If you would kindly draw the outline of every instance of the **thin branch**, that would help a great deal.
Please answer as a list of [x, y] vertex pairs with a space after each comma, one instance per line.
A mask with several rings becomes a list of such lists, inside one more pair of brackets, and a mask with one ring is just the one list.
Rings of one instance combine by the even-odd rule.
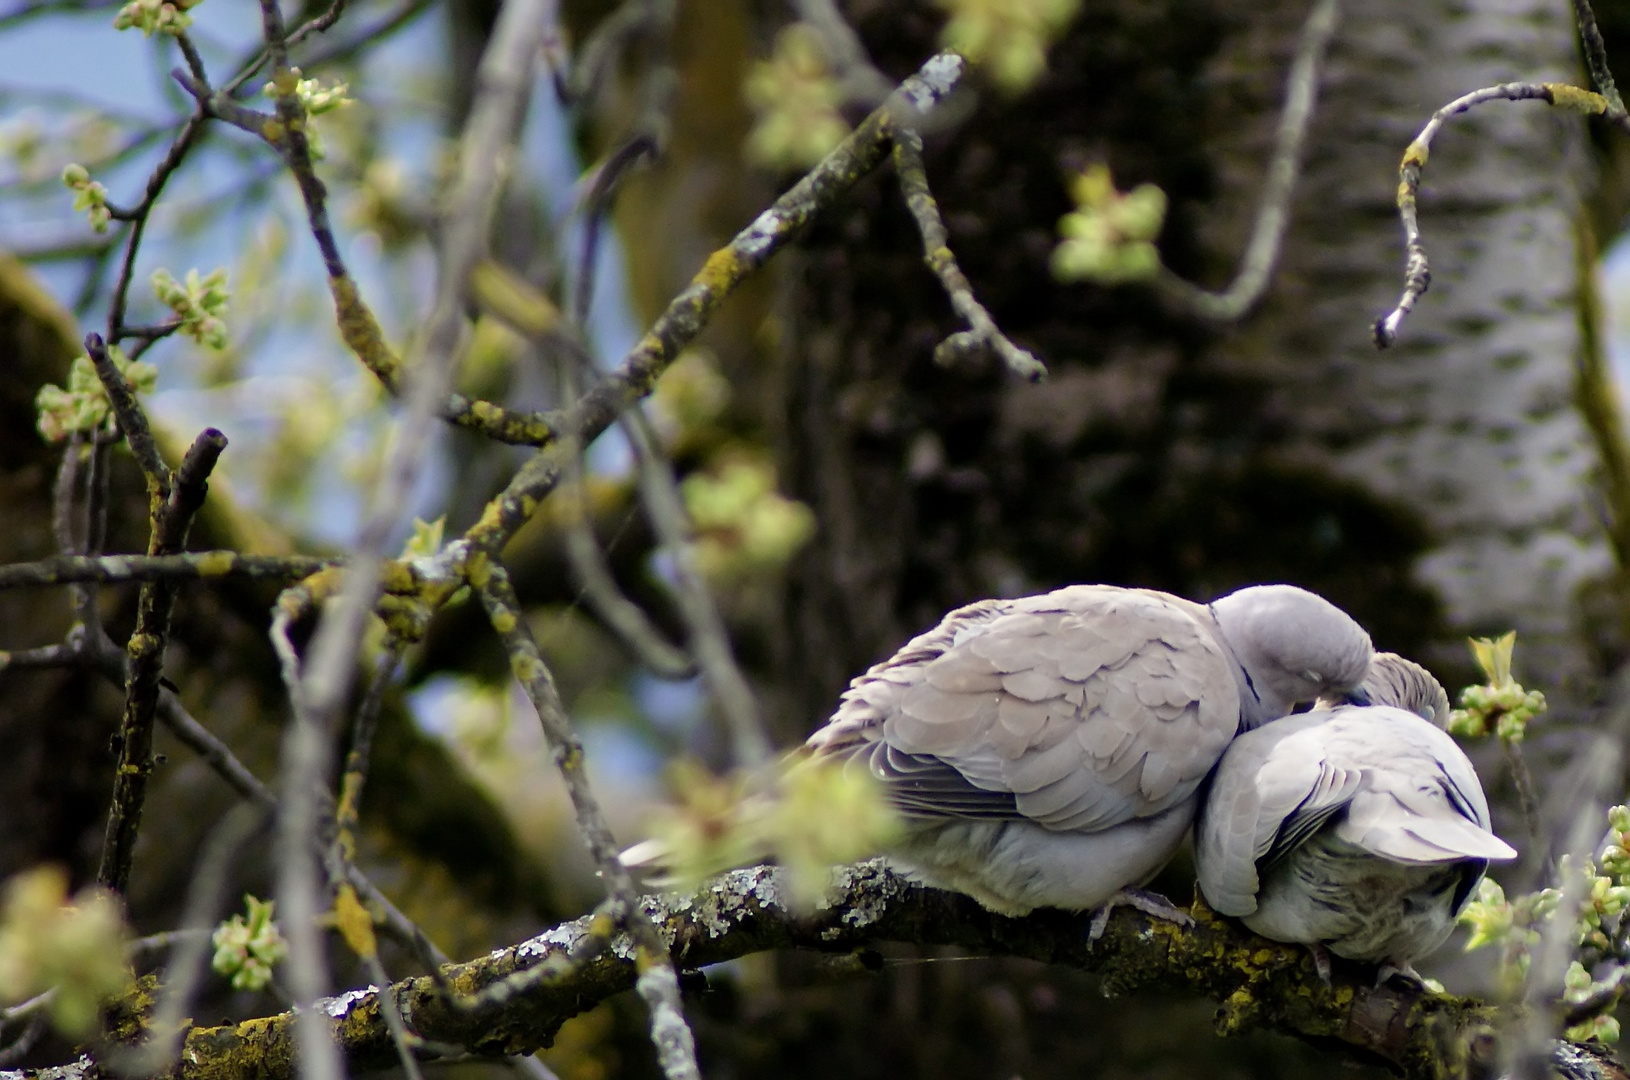
[[371, 758], [371, 749], [385, 691], [389, 684], [391, 674], [400, 660], [402, 650], [397, 646], [385, 649], [379, 657], [370, 683], [354, 719], [350, 747], [345, 761], [341, 783], [341, 794], [335, 810], [335, 827], [337, 842], [348, 847], [354, 842], [351, 838], [359, 819], [361, 798]]
[[188, 34], [182, 32], [175, 35], [175, 40], [187, 64], [189, 72], [199, 83], [207, 86], [208, 82], [207, 72], [202, 59]]
[[[696, 665], [689, 655], [666, 640], [644, 610], [623, 594], [607, 564], [593, 529], [588, 489], [582, 481], [583, 468], [580, 444], [577, 453], [565, 452], [568, 494], [573, 503], [566, 515], [565, 550], [585, 603], [628, 650], [633, 657], [659, 677], [667, 679], [684, 679], [696, 674]], [[575, 437], [567, 437], [573, 444], [577, 444]]]
[[1603, 96], [1568, 84], [1552, 83], [1507, 83], [1473, 91], [1438, 109], [1407, 148], [1400, 163], [1400, 179], [1396, 200], [1405, 235], [1405, 288], [1394, 310], [1378, 319], [1373, 326], [1373, 339], [1378, 348], [1389, 348], [1396, 340], [1399, 326], [1430, 285], [1430, 270], [1418, 222], [1417, 203], [1421, 174], [1428, 159], [1432, 141], [1447, 119], [1486, 102], [1536, 100], [1571, 111], [1600, 116], [1608, 110], [1609, 104]]
[[1224, 322], [1236, 321], [1248, 313], [1264, 295], [1278, 260], [1299, 175], [1303, 146], [1316, 105], [1322, 61], [1339, 22], [1339, 0], [1316, 0], [1299, 34], [1296, 52], [1287, 80], [1284, 105], [1277, 125], [1273, 155], [1269, 163], [1249, 241], [1233, 282], [1221, 293], [1213, 293], [1184, 280], [1162, 266], [1156, 285], [1168, 299], [1204, 318]]
[[1542, 836], [1533, 779], [1519, 743], [1511, 739], [1499, 738], [1499, 742], [1505, 757], [1518, 798], [1519, 807], [1526, 831], [1537, 850], [1542, 846]]
[[84, 344], [109, 400], [114, 415], [136, 461], [147, 479], [150, 492], [158, 498], [167, 497], [171, 473], [160, 456], [148, 422], [127, 380], [114, 363], [102, 338], [93, 333], [86, 336]]
[[289, 635], [294, 609], [286, 600], [292, 590], [285, 590], [275, 607], [270, 633], [294, 715], [282, 740], [279, 765], [279, 814], [276, 848], [276, 896], [290, 952], [285, 971], [301, 1019], [294, 1031], [302, 1080], [342, 1080], [345, 1074], [336, 1046], [316, 1007], [317, 1000], [328, 991], [329, 971], [324, 943], [317, 921], [324, 904], [314, 840], [321, 833], [320, 807], [330, 796], [326, 787], [332, 753], [329, 717], [313, 708], [306, 694], [299, 656]]
[[[54, 485], [52, 525], [55, 542], [64, 557], [71, 558], [78, 553], [88, 550], [91, 527], [87, 506], [87, 518], [76, 537], [75, 520], [78, 503], [80, 463], [92, 460], [93, 448], [87, 444], [83, 433], [75, 432], [65, 447]], [[88, 619], [95, 617], [95, 590], [76, 584], [71, 591], [72, 606], [82, 628]], [[93, 478], [86, 483], [87, 497], [96, 486]]]
[[76, 666], [83, 663], [82, 647], [72, 639], [65, 643], [15, 651], [0, 650], [0, 671], [19, 670]]
[[281, 581], [303, 578], [322, 570], [342, 565], [339, 560], [307, 556], [246, 555], [224, 549], [160, 555], [59, 556], [26, 563], [17, 563], [0, 566], [0, 589], [44, 587], [94, 582], [104, 584], [159, 581], [210, 580], [236, 577], [254, 580]]
[[1607, 102], [1606, 116], [1620, 127], [1625, 127], [1627, 118], [1625, 105], [1618, 91], [1607, 60], [1606, 47], [1589, 0], [1573, 0], [1572, 4], [1576, 23], [1592, 83]]
[[[176, 585], [169, 580], [143, 583], [135, 627], [127, 646], [126, 702], [120, 726], [120, 750], [98, 881], [120, 893], [126, 891], [149, 778], [153, 768], [152, 741], [154, 716], [161, 688], [163, 658], [176, 596]], [[226, 446], [226, 437], [214, 429], [206, 429], [193, 443], [151, 514], [150, 555], [172, 554], [184, 546], [195, 515], [202, 506], [208, 490], [207, 479]]]
[[[420, 335], [420, 357], [408, 366], [414, 373], [407, 410], [354, 550], [339, 597], [324, 613], [312, 642], [305, 689], [311, 708], [327, 724], [348, 692], [354, 672], [355, 655], [367, 616], [376, 600], [386, 546], [397, 535], [432, 439], [437, 408], [449, 392], [464, 322], [463, 302], [469, 273], [485, 248], [520, 118], [532, 83], [536, 56], [550, 0], [510, 0], [503, 8], [477, 72], [478, 92], [461, 144], [459, 172], [448, 201], [436, 295]], [[303, 140], [290, 131], [289, 156], [304, 190], [313, 185], [320, 192]], [[279, 98], [280, 114], [287, 124], [297, 106], [290, 95]], [[274, 48], [274, 71], [284, 72], [287, 61]]]
[[212, 943], [210, 931], [225, 912], [232, 870], [241, 849], [266, 821], [265, 808], [242, 803], [226, 815], [206, 836], [189, 885], [181, 919], [183, 934], [176, 942], [165, 968], [165, 985], [147, 1028], [151, 1035], [148, 1041], [126, 1054], [115, 1054], [111, 1061], [117, 1071], [132, 1078], [159, 1074], [174, 1065], [179, 1052], [186, 1019], [203, 979]]
[[132, 283], [135, 262], [152, 209], [168, 180], [180, 166], [203, 132], [207, 117], [201, 104], [184, 124], [163, 158], [149, 176], [141, 199], [134, 207], [127, 209], [109, 206], [113, 218], [131, 223], [110, 304], [106, 328], [106, 340], [115, 345], [121, 340], [129, 289]]
[[948, 234], [928, 184], [922, 156], [922, 141], [915, 131], [905, 127], [894, 135], [893, 157], [904, 199], [915, 220], [924, 244], [924, 262], [936, 273], [953, 307], [970, 329], [945, 339], [934, 352], [936, 361], [950, 366], [968, 356], [993, 351], [1012, 373], [1034, 383], [1046, 378], [1046, 366], [1031, 353], [1014, 344], [1001, 330], [973, 293], [950, 248]]
[[511, 660], [511, 666], [533, 704], [572, 803], [578, 826], [621, 921], [632, 937], [640, 971], [635, 987], [649, 1009], [651, 1034], [664, 1075], [670, 1080], [699, 1080], [693, 1036], [683, 1017], [674, 965], [647, 913], [639, 905], [630, 873], [618, 857], [617, 843], [587, 780], [582, 744], [572, 729], [552, 677], [541, 656], [503, 565], [491, 560], [484, 569], [484, 580], [475, 581], [490, 619]]
[[621, 427], [637, 454], [641, 499], [662, 546], [669, 552], [675, 571], [676, 599], [688, 632], [688, 645], [725, 720], [736, 764], [743, 769], [753, 769], [768, 760], [771, 750], [751, 687], [734, 658], [726, 626], [710, 589], [694, 562], [691, 526], [671, 468], [637, 404], [621, 418]]
[[[696, 666], [689, 655], [667, 641], [642, 608], [622, 594], [594, 534], [591, 502], [584, 478], [583, 443], [568, 434], [569, 445], [562, 446], [566, 483], [575, 501], [566, 515], [565, 549], [586, 604], [639, 661], [662, 678], [683, 679], [695, 674]], [[560, 396], [565, 402], [578, 398], [577, 367], [591, 368], [591, 360], [571, 346], [581, 343], [592, 303], [601, 225], [613, 194], [621, 180], [637, 162], [658, 152], [654, 139], [640, 135], [621, 144], [597, 169], [583, 201], [583, 235], [567, 308], [571, 341], [559, 365]]]
[[[943, 101], [959, 83], [966, 64], [955, 53], [941, 53], [929, 59], [916, 74], [908, 78], [885, 106], [869, 115], [843, 142], [721, 249], [714, 252], [615, 370], [593, 387], [558, 420], [560, 429], [577, 433], [585, 444], [597, 437], [628, 407], [645, 396], [682, 348], [697, 336], [735, 288], [763, 266], [819, 213], [837, 202], [851, 187], [882, 161], [892, 144], [896, 111], [916, 122]], [[547, 449], [527, 461], [467, 535], [467, 554], [496, 554], [531, 516], [540, 500], [559, 483], [564, 457]]]
[[858, 34], [844, 17], [833, 0], [792, 0], [801, 20], [815, 28], [821, 35], [834, 71], [843, 89], [846, 100], [874, 107], [886, 99], [892, 89], [892, 83], [871, 61]]
[[408, 1030], [392, 990], [392, 983], [376, 952], [362, 958], [370, 979], [381, 988], [378, 998], [382, 1014], [403, 1071], [410, 1080], [423, 1080], [423, 1075], [414, 1052], [414, 1042], [423, 1042]]

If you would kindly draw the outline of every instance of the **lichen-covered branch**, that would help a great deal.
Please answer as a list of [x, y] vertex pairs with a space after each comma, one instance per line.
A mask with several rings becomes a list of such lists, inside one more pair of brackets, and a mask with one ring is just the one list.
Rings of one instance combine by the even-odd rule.
[[[1255, 1028], [1288, 1033], [1359, 1060], [1383, 1063], [1410, 1079], [1491, 1074], [1499, 1053], [1498, 1036], [1514, 1018], [1489, 1005], [1393, 982], [1375, 989], [1371, 970], [1339, 965], [1332, 987], [1321, 984], [1304, 950], [1268, 942], [1198, 907], [1195, 925], [1185, 929], [1125, 907], [1115, 910], [1103, 939], [1088, 945], [1083, 917], [1047, 910], [1019, 920], [994, 915], [967, 898], [909, 883], [876, 860], [837, 871], [826, 905], [808, 914], [788, 908], [778, 869], [759, 867], [722, 875], [691, 896], [664, 895], [641, 900], [678, 966], [695, 969], [765, 950], [799, 948], [842, 953], [883, 942], [952, 947], [986, 955], [1021, 957], [1098, 973], [1110, 994], [1160, 989], [1204, 996], [1221, 1004], [1218, 1026], [1224, 1035]], [[620, 934], [601, 950], [579, 948], [604, 926], [590, 915], [443, 973], [461, 998], [503, 983], [517, 972], [552, 964], [554, 975], [505, 1000], [501, 1009], [464, 1010], [427, 976], [399, 982], [388, 988], [409, 1027], [425, 1040], [491, 1056], [527, 1052], [547, 1045], [565, 1020], [634, 985], [638, 975], [632, 940]], [[174, 1080], [213, 1080], [251, 1073], [265, 1080], [293, 1080], [292, 1012], [224, 1026], [192, 1028]], [[392, 1065], [395, 1054], [374, 990], [356, 990], [321, 1004], [351, 1073]], [[1623, 1078], [1625, 1070], [1599, 1044], [1552, 1043], [1552, 1060], [1578, 1078]], [[92, 1063], [84, 1059], [51, 1080], [75, 1080]], [[45, 1080], [36, 1072], [0, 1073], [0, 1080]], [[580, 962], [562, 966], [559, 958], [576, 950]]]
[[1599, 116], [1609, 111], [1609, 101], [1602, 95], [1567, 84], [1547, 83], [1507, 83], [1479, 89], [1454, 100], [1437, 110], [1406, 149], [1400, 165], [1400, 177], [1396, 200], [1405, 235], [1405, 288], [1395, 308], [1377, 320], [1373, 327], [1374, 342], [1378, 348], [1388, 348], [1395, 342], [1399, 326], [1430, 285], [1430, 270], [1419, 226], [1417, 201], [1421, 176], [1428, 159], [1432, 140], [1449, 118], [1491, 101], [1504, 100], [1512, 101], [1537, 100], [1572, 111]]
[[300, 579], [338, 565], [338, 560], [307, 556], [246, 555], [224, 549], [160, 555], [61, 556], [0, 566], [0, 589], [55, 586], [91, 582], [110, 584], [164, 580], [187, 580], [238, 577], [274, 581]]
[[[163, 657], [178, 588], [173, 580], [159, 579], [142, 584], [136, 623], [126, 648], [129, 661], [125, 687], [126, 700], [119, 730], [119, 752], [112, 800], [97, 881], [121, 893], [127, 888], [148, 779], [153, 769], [152, 733], [161, 687]], [[183, 548], [193, 521], [208, 492], [207, 479], [228, 442], [223, 434], [211, 427], [198, 436], [173, 474], [166, 474], [168, 482], [151, 515], [150, 555], [171, 555]]]
[[1572, 0], [1575, 20], [1592, 83], [1607, 102], [1606, 116], [1622, 128], [1630, 127], [1630, 119], [1607, 62], [1606, 46], [1589, 0]]
[[646, 912], [639, 906], [629, 870], [620, 861], [614, 836], [587, 779], [582, 745], [571, 726], [550, 671], [541, 656], [504, 567], [492, 561], [470, 576], [510, 659], [511, 668], [533, 704], [575, 812], [579, 831], [593, 858], [615, 911], [614, 918], [630, 932], [638, 976], [635, 984], [650, 1013], [650, 1035], [667, 1080], [700, 1080], [692, 1034], [682, 1016], [676, 972]]
[[170, 478], [169, 470], [160, 456], [147, 419], [123, 373], [119, 370], [102, 338], [94, 333], [85, 337], [85, 347], [103, 387], [120, 428], [131, 451], [147, 480], [150, 493], [156, 500], [165, 494]]
[[[576, 433], [585, 445], [604, 431], [624, 410], [650, 392], [663, 371], [700, 332], [734, 289], [768, 262], [818, 214], [834, 204], [885, 158], [893, 143], [896, 109], [916, 122], [946, 98], [959, 83], [966, 65], [954, 53], [940, 53], [929, 59], [882, 107], [872, 113], [834, 150], [721, 249], [715, 251], [613, 372], [593, 387], [559, 419], [559, 427]], [[541, 499], [555, 487], [562, 475], [563, 460], [553, 447], [529, 458], [466, 536], [472, 550], [496, 554], [532, 515]]]

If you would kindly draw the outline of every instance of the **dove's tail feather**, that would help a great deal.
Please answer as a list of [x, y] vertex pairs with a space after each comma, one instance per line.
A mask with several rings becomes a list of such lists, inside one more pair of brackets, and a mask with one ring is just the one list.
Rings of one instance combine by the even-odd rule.
[[1518, 854], [1510, 845], [1475, 823], [1461, 818], [1430, 818], [1401, 814], [1394, 820], [1374, 822], [1358, 836], [1344, 834], [1344, 838], [1378, 855], [1404, 864], [1428, 864], [1445, 863], [1466, 859], [1505, 861], [1516, 858]]

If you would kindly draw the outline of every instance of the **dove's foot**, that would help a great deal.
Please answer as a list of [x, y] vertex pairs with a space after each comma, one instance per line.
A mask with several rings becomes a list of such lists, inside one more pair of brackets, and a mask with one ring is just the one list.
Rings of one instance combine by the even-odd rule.
[[1313, 942], [1306, 944], [1317, 975], [1326, 988], [1332, 988], [1332, 961], [1330, 952], [1320, 943]]
[[1185, 911], [1175, 906], [1167, 899], [1156, 894], [1134, 889], [1123, 889], [1114, 894], [1094, 910], [1089, 928], [1088, 940], [1089, 944], [1098, 940], [1107, 928], [1108, 919], [1116, 907], [1125, 906], [1132, 907], [1151, 916], [1186, 927], [1193, 925], [1193, 918]]
[[1374, 988], [1379, 989], [1391, 982], [1395, 978], [1403, 981], [1412, 989], [1418, 991], [1425, 988], [1425, 979], [1410, 963], [1396, 964], [1387, 960], [1378, 967]]

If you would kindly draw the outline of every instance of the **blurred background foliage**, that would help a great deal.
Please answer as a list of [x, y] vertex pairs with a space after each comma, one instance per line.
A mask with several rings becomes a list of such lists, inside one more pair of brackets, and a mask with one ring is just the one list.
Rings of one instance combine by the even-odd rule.
[[[1365, 325], [1398, 291], [1398, 228], [1389, 208], [1398, 154], [1433, 107], [1477, 85], [1539, 75], [1579, 81], [1566, 4], [1534, 2], [1496, 13], [1416, 0], [1354, 5], [1335, 43], [1279, 278], [1243, 325], [1212, 327], [1171, 308], [1146, 286], [1153, 240], [1166, 267], [1210, 286], [1228, 281], [1247, 233], [1304, 3], [1227, 0], [851, 0], [840, 7], [891, 81], [949, 42], [982, 64], [949, 123], [926, 133], [928, 170], [962, 265], [1003, 329], [1050, 364], [1048, 383], [1017, 385], [992, 360], [937, 367], [933, 347], [957, 327], [884, 168], [736, 295], [660, 383], [647, 412], [681, 479], [699, 566], [717, 595], [777, 746], [793, 746], [827, 715], [847, 679], [962, 602], [1088, 580], [1162, 588], [1204, 600], [1252, 581], [1290, 581], [1322, 592], [1453, 687], [1473, 680], [1463, 636], [1517, 627], [1553, 712], [1528, 735], [1542, 790], [1562, 775], [1627, 644], [1619, 388], [1611, 363], [1630, 323], [1625, 260], [1612, 248], [1630, 204], [1630, 154], [1623, 136], [1523, 107], [1470, 121], [1435, 161], [1422, 204], [1437, 277], [1396, 356], [1373, 355]], [[877, 101], [806, 16], [820, 5], [685, 0], [656, 4], [588, 87], [539, 80], [491, 256], [521, 288], [473, 308], [461, 390], [526, 409], [555, 406], [592, 167], [636, 131], [663, 147], [621, 185], [602, 244], [585, 339], [596, 364], [612, 365], [700, 264]], [[146, 355], [160, 373], [151, 404], [174, 450], [205, 423], [231, 438], [192, 545], [264, 552], [344, 550], [391, 436], [392, 404], [338, 341], [294, 185], [265, 149], [218, 125], [165, 194], [135, 268], [136, 321], [162, 316], [149, 276], [225, 269], [230, 295], [223, 348], [170, 339]], [[1314, 1076], [1330, 1067], [1317, 1051], [1268, 1037], [1212, 1039], [1207, 1002], [1101, 999], [1092, 979], [1026, 964], [893, 949], [862, 958], [754, 957], [710, 972], [689, 1003], [709, 1076]], [[35, 393], [64, 379], [81, 335], [105, 318], [121, 232], [95, 232], [60, 179], [73, 161], [129, 204], [188, 106], [165, 72], [178, 61], [169, 41], [113, 31], [117, 2], [22, 0], [0, 14], [0, 448], [0, 560], [47, 555], [55, 453], [35, 433]], [[587, 909], [599, 892], [536, 725], [476, 604], [442, 611], [384, 707], [359, 856], [380, 886], [452, 956], [468, 956]], [[352, 99], [315, 119], [341, 243], [393, 346], [410, 335], [433, 290], [435, 208], [496, 6], [488, 0], [352, 0], [339, 23], [296, 55], [304, 73]], [[727, 769], [729, 740], [698, 680], [665, 681], [640, 666], [584, 606], [562, 539], [581, 505], [621, 585], [671, 641], [682, 637], [668, 560], [638, 504], [629, 447], [615, 432], [590, 450], [583, 500], [552, 499], [505, 552], [531, 623], [587, 743], [590, 773], [621, 840], [643, 836], [676, 759]], [[96, 872], [119, 695], [84, 674], [49, 670], [0, 674], [0, 876], [54, 863], [75, 887]], [[273, 591], [243, 583], [184, 587], [166, 670], [193, 712], [268, 779], [287, 708], [265, 633]], [[234, 799], [203, 763], [167, 738], [137, 857], [130, 912], [138, 933], [170, 927], [203, 836]], [[451, 431], [415, 500], [452, 535], [470, 525], [524, 455]], [[546, 1060], [567, 1080], [655, 1074], [637, 1007], [619, 1000], [569, 1023]], [[205, 62], [226, 73], [252, 54], [259, 20], [251, 6], [210, 0], [190, 11]], [[52, 592], [0, 592], [0, 649], [59, 641], [69, 613]], [[130, 462], [116, 455], [109, 551], [144, 547], [145, 497]], [[559, 44], [571, 53], [621, 9], [603, 0], [565, 0]], [[278, 1000], [218, 984], [198, 1015], [253, 1015]], [[1516, 836], [1513, 793], [1498, 756], [1477, 758], [1507, 836]], [[1630, 4], [1601, 4], [1611, 56], [1630, 56]], [[1456, 989], [1487, 987], [1488, 973], [1447, 954], [1431, 967]], [[264, 844], [235, 867], [234, 889], [270, 892]], [[132, 625], [135, 591], [104, 589], [101, 604], [116, 637]], [[1192, 878], [1181, 859], [1156, 885], [1185, 901]], [[1531, 850], [1506, 884], [1530, 888], [1546, 853]]]

